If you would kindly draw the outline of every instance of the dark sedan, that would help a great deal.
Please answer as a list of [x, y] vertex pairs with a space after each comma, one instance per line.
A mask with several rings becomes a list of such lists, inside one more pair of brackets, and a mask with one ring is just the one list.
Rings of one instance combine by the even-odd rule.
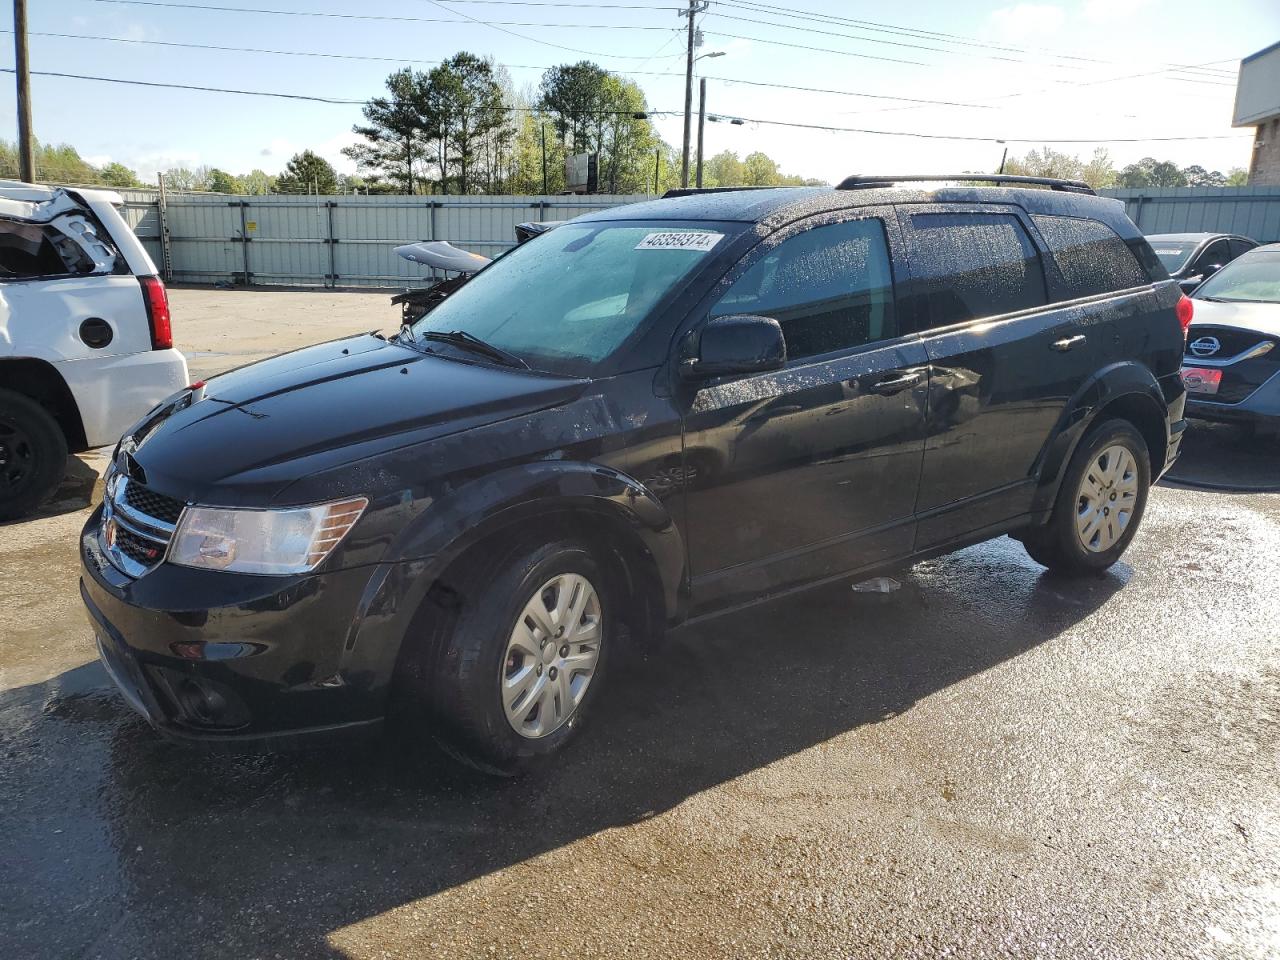
[[1183, 291], [1189, 293], [1228, 263], [1257, 246], [1256, 242], [1243, 236], [1217, 233], [1178, 233], [1172, 234], [1149, 235], [1147, 239], [1171, 278], [1177, 280]]

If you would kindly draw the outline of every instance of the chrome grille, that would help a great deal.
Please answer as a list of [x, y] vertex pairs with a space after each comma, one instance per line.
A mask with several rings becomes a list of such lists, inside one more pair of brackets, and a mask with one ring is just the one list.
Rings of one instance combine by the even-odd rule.
[[102, 546], [113, 565], [127, 575], [137, 579], [162, 562], [184, 506], [182, 502], [150, 490], [129, 478], [114, 472], [108, 476], [100, 536]]

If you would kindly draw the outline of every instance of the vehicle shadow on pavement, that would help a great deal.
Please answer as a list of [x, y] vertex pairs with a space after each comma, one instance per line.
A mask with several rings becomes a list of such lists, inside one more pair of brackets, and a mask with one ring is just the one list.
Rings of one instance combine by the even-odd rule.
[[1171, 485], [1226, 492], [1252, 493], [1280, 491], [1280, 436], [1255, 433], [1239, 425], [1192, 420], [1187, 431], [1179, 458], [1162, 482]]
[[[0, 804], [10, 824], [0, 839], [0, 926], [0, 953], [9, 956], [228, 956], [349, 957], [329, 939], [335, 931], [615, 827], [637, 823], [733, 778], [911, 709], [919, 700], [1061, 635], [1096, 612], [1130, 577], [1123, 562], [1097, 580], [1065, 581], [1043, 572], [1010, 540], [1001, 540], [914, 567], [896, 593], [854, 594], [846, 583], [719, 618], [674, 635], [661, 649], [618, 670], [582, 738], [552, 770], [516, 781], [493, 781], [460, 770], [428, 746], [425, 735], [326, 753], [249, 757], [212, 756], [162, 742], [111, 693], [96, 662], [41, 683], [0, 693]], [[875, 769], [840, 756], [837, 774], [874, 782]]]
[[68, 456], [65, 476], [53, 494], [30, 515], [12, 521], [0, 521], [0, 527], [26, 522], [32, 519], [55, 516], [76, 512], [102, 499], [102, 475], [93, 464], [103, 462], [92, 453], [81, 456], [75, 455]]

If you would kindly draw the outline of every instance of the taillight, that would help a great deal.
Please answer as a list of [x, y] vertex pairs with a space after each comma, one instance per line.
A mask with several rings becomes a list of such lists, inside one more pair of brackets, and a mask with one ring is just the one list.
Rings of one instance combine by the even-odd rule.
[[170, 312], [166, 289], [160, 278], [155, 276], [143, 276], [139, 278], [142, 289], [150, 327], [152, 349], [168, 349], [173, 347]]
[[1177, 303], [1175, 309], [1176, 316], [1185, 336], [1193, 319], [1194, 311], [1193, 301], [1183, 293]]

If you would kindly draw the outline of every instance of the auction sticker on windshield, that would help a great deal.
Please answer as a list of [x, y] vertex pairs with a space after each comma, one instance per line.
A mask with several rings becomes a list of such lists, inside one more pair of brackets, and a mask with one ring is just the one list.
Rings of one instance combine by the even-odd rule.
[[636, 250], [657, 249], [682, 249], [706, 252], [712, 249], [724, 235], [719, 233], [688, 231], [664, 231], [648, 233], [636, 246]]

